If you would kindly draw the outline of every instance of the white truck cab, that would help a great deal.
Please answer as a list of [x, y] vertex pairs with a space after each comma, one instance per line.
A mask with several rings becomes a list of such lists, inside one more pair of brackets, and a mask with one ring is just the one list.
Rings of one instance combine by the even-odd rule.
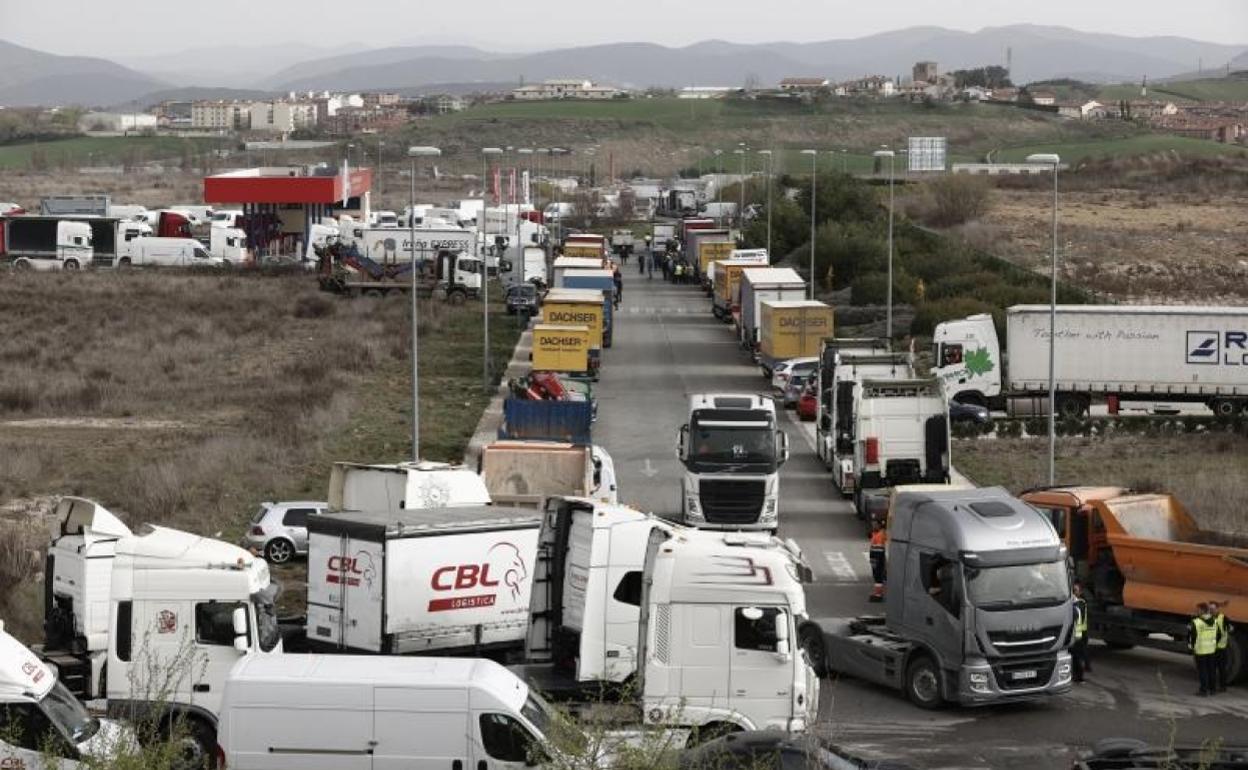
[[944, 484], [950, 481], [950, 431], [947, 399], [937, 378], [917, 379], [872, 379], [859, 381], [855, 394], [852, 441], [855, 508], [860, 517], [866, 517], [864, 495], [873, 490], [907, 484]]
[[779, 471], [789, 454], [787, 436], [777, 425], [774, 400], [757, 394], [705, 393], [691, 396], [687, 420], [678, 430], [676, 454], [686, 468], [682, 484], [682, 510], [684, 523], [698, 527], [741, 530], [758, 529], [774, 531], [778, 528]]
[[933, 349], [934, 359], [932, 373], [942, 381], [949, 400], [987, 406], [1002, 394], [1002, 362], [1000, 345], [992, 316], [988, 314], [978, 314], [962, 319], [946, 321], [937, 325], [933, 335]]

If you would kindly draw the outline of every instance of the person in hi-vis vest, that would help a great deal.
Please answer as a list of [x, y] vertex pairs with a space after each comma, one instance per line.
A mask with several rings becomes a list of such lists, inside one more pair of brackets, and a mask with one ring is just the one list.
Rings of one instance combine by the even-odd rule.
[[1216, 674], [1217, 627], [1214, 617], [1208, 604], [1203, 602], [1197, 605], [1198, 613], [1189, 624], [1188, 645], [1194, 655], [1199, 679], [1199, 696], [1209, 696], [1214, 694], [1216, 686]]

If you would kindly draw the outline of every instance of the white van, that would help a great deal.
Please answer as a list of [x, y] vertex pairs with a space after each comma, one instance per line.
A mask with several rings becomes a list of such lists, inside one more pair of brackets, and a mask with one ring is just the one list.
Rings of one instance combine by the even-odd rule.
[[229, 770], [360, 770], [416, 767], [477, 769], [524, 768], [538, 763], [551, 748], [548, 740], [554, 717], [547, 704], [519, 678], [495, 662], [482, 659], [288, 654], [244, 657], [233, 667], [226, 681], [218, 731], [218, 756]]
[[199, 240], [191, 238], [148, 237], [136, 240], [132, 261], [133, 265], [165, 267], [221, 267], [227, 264], [223, 258], [211, 254]]

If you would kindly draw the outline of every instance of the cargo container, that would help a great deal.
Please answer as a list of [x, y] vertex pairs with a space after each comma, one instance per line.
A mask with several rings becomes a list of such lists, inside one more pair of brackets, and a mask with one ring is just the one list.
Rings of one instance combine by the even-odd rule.
[[605, 312], [600, 291], [593, 289], [551, 289], [542, 300], [542, 321], [547, 324], [557, 325], [588, 326], [590, 330], [590, 350], [602, 350]]
[[541, 516], [536, 512], [496, 507], [461, 507], [455, 508], [327, 514], [310, 518], [306, 631], [308, 644], [313, 649], [394, 654], [472, 652], [523, 647], [527, 631], [531, 584]]
[[738, 330], [742, 346], [752, 352], [756, 351], [758, 342], [757, 328], [761, 311], [761, 304], [766, 301], [802, 300], [806, 298], [806, 283], [792, 268], [752, 268], [742, 276], [740, 287], [740, 316]]
[[553, 497], [582, 497], [605, 503], [618, 503], [617, 484], [613, 461], [609, 453], [600, 446], [541, 440], [500, 440], [483, 446], [479, 462], [479, 471], [495, 505], [540, 509], [544, 508], [546, 500]]
[[833, 333], [833, 309], [824, 303], [811, 300], [766, 301], [761, 304], [759, 327], [759, 353], [760, 365], [768, 377], [777, 362], [793, 358], [818, 356], [822, 340]]
[[712, 282], [713, 286], [712, 301], [712, 312], [716, 318], [726, 321], [731, 321], [738, 307], [735, 303], [739, 300], [739, 288], [743, 270], [767, 266], [765, 252], [761, 261], [734, 258], [727, 260], [718, 260], [712, 263]]
[[595, 270], [602, 269], [603, 264], [601, 259], [580, 257], [561, 256], [554, 260], [552, 268], [552, 279], [551, 286], [558, 288], [564, 287], [563, 279], [568, 270]]
[[534, 371], [549, 371], [583, 375], [591, 375], [598, 370], [592, 366], [590, 355], [592, 342], [590, 327], [583, 325], [574, 326], [543, 323], [534, 325], [532, 336], [532, 367]]
[[613, 319], [615, 288], [613, 271], [604, 269], [569, 269], [564, 272], [562, 279], [562, 288], [577, 289], [591, 289], [601, 292], [603, 299], [604, 316], [603, 321], [603, 347], [608, 348], [612, 347], [613, 332]]
[[1219, 599], [1234, 629], [1228, 640], [1226, 659], [1228, 682], [1248, 679], [1248, 536], [1202, 529], [1176, 498], [1167, 494], [1135, 494], [1117, 487], [1058, 487], [1025, 492], [1021, 498], [1049, 516], [1059, 535], [1065, 540], [1075, 572], [1084, 584], [1090, 635], [1103, 640], [1110, 649], [1125, 650], [1138, 645], [1187, 655], [1186, 634], [1198, 603]]
[[579, 233], [566, 236], [563, 245], [563, 256], [578, 258], [590, 258], [604, 261], [608, 259], [611, 253], [609, 243], [606, 237], [600, 234]]
[[736, 249], [736, 243], [727, 229], [702, 229], [691, 231], [685, 247], [686, 258], [696, 267], [701, 283], [707, 284], [710, 263], [717, 260], [730, 258], [731, 252]]
[[[1221, 417], [1248, 411], [1248, 308], [1191, 306], [1060, 305], [1056, 312], [1055, 372], [1056, 408], [1064, 416], [1087, 414], [1093, 399], [1104, 400], [1113, 414], [1124, 401], [1203, 403]], [[1008, 362], [1004, 361], [992, 317], [982, 314], [937, 325], [934, 335], [935, 373], [944, 380], [952, 399], [1024, 413], [1047, 413], [1050, 309], [1046, 304], [1008, 307], [1006, 318]]]

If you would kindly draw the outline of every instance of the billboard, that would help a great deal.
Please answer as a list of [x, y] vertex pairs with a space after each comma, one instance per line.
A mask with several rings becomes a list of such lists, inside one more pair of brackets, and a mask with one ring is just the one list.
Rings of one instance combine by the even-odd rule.
[[947, 150], [947, 139], [943, 137], [909, 137], [908, 142], [908, 172], [921, 172], [942, 171], [946, 170]]

